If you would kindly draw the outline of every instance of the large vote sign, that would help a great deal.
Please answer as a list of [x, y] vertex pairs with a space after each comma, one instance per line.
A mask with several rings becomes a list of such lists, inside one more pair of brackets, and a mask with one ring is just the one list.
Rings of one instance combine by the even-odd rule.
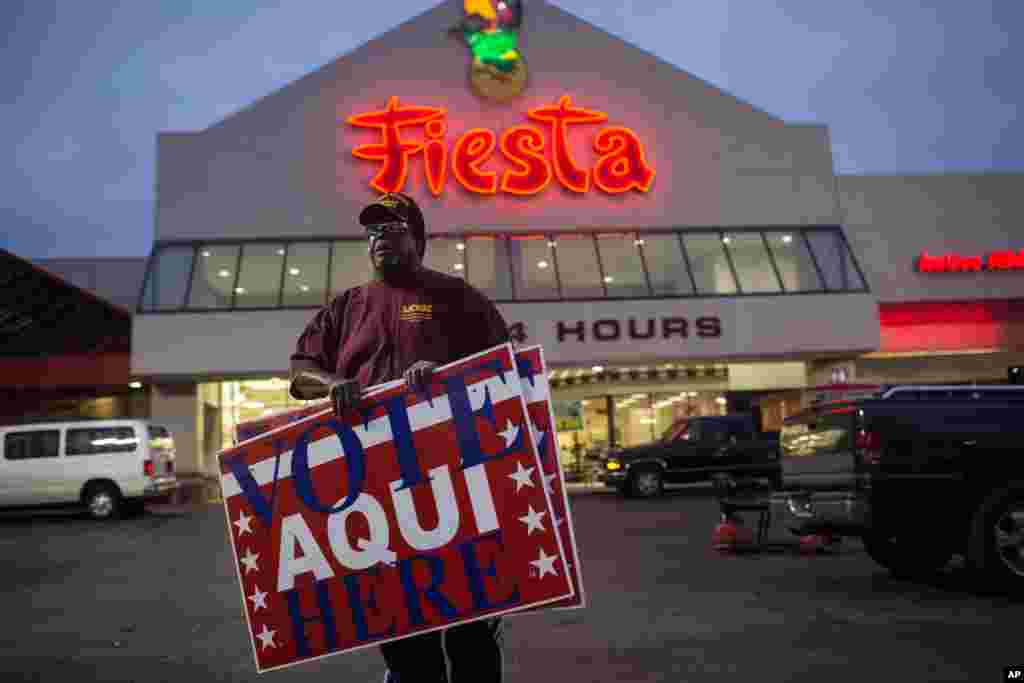
[[260, 672], [497, 615], [564, 601], [574, 596], [573, 584], [549, 492], [512, 347], [506, 344], [437, 369], [427, 393], [413, 393], [400, 381], [370, 389], [356, 410], [339, 419], [329, 409], [262, 434], [220, 454], [222, 493], [251, 642]]
[[544, 483], [551, 500], [554, 517], [553, 523], [559, 532], [561, 541], [566, 553], [566, 566], [575, 592], [571, 597], [541, 608], [585, 608], [585, 597], [582, 583], [580, 562], [560, 454], [547, 370], [541, 346], [533, 346], [518, 350], [515, 355], [534, 438], [539, 455]]

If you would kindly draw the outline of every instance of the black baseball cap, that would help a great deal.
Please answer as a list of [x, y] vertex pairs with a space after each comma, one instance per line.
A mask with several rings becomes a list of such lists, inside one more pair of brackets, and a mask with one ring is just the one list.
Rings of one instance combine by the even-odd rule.
[[425, 222], [422, 212], [414, 200], [406, 194], [397, 192], [383, 194], [361, 211], [359, 215], [359, 221], [361, 225], [365, 226], [392, 221], [400, 221], [409, 224], [412, 234], [421, 244], [425, 244]]

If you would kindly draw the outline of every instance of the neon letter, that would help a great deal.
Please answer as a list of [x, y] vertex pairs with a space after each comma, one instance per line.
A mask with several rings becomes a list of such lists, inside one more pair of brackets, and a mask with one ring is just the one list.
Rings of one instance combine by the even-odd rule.
[[594, 141], [594, 148], [601, 156], [593, 170], [593, 178], [596, 185], [607, 194], [618, 194], [633, 189], [645, 192], [649, 190], [655, 174], [646, 161], [642, 144], [633, 131], [622, 127], [611, 127], [600, 130]]
[[505, 156], [517, 166], [519, 170], [507, 170], [502, 177], [501, 190], [516, 195], [529, 195], [538, 193], [544, 190], [550, 182], [552, 175], [551, 167], [542, 154], [544, 147], [544, 140], [540, 130], [530, 126], [514, 126], [503, 133], [500, 140], [500, 149]]
[[453, 154], [453, 170], [459, 183], [467, 190], [481, 194], [495, 194], [497, 190], [497, 172], [480, 170], [480, 166], [490, 158], [496, 144], [495, 134], [489, 129], [476, 128], [465, 132], [456, 142]]
[[424, 146], [420, 143], [406, 142], [402, 140], [399, 129], [403, 126], [424, 124], [428, 121], [444, 116], [446, 112], [444, 108], [424, 107], [399, 107], [398, 97], [390, 97], [386, 110], [355, 115], [348, 118], [348, 123], [358, 127], [375, 128], [380, 130], [383, 142], [379, 144], [366, 144], [357, 146], [352, 152], [353, 156], [363, 160], [383, 161], [383, 165], [371, 182], [370, 186], [382, 192], [393, 192], [403, 189], [408, 171], [408, 156], [417, 152]]
[[434, 196], [439, 196], [443, 190], [447, 173], [447, 157], [448, 151], [443, 140], [446, 130], [445, 122], [439, 118], [426, 123], [425, 130], [430, 139], [425, 143], [423, 151], [426, 175], [429, 187]]
[[530, 119], [551, 123], [551, 129], [555, 173], [562, 185], [573, 192], [585, 193], [589, 186], [589, 173], [577, 166], [572, 158], [568, 145], [567, 134], [567, 126], [571, 123], [596, 123], [606, 121], [606, 114], [581, 108], [572, 107], [569, 96], [563, 95], [556, 105], [532, 109], [527, 113]]

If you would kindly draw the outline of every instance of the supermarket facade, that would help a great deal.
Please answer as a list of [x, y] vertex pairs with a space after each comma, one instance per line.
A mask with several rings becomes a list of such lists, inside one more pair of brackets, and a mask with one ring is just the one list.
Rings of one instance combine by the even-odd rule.
[[230, 443], [234, 423], [295, 405], [287, 395], [287, 360], [300, 329], [331, 296], [368, 278], [366, 243], [354, 216], [381, 189], [400, 189], [416, 197], [427, 217], [427, 266], [466, 278], [496, 301], [519, 344], [542, 344], [552, 371], [564, 453], [650, 440], [680, 416], [756, 408], [774, 426], [828, 384], [1005, 382], [1007, 368], [1024, 360], [1024, 175], [836, 176], [827, 126], [780, 120], [541, 0], [528, 3], [518, 45], [530, 71], [523, 93], [500, 102], [482, 96], [472, 87], [467, 47], [444, 33], [462, 17], [462, 2], [448, 0], [203, 131], [163, 133], [158, 136], [156, 239], [131, 327], [130, 376], [146, 388], [149, 415], [175, 430], [181, 470], [213, 472], [215, 450]]

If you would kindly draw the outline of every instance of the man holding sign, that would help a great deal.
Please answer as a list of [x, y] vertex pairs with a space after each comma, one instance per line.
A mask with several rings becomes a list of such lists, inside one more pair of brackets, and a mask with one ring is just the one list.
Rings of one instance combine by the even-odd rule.
[[[435, 368], [509, 341], [508, 327], [493, 303], [463, 280], [421, 266], [426, 244], [424, 216], [409, 196], [389, 192], [362, 210], [359, 219], [367, 232], [373, 281], [341, 293], [315, 315], [299, 338], [291, 362], [293, 397], [308, 400], [329, 396], [339, 418], [356, 405], [366, 387], [404, 378], [413, 391], [424, 392]], [[490, 683], [502, 680], [501, 617], [477, 621], [382, 644], [381, 650], [388, 667], [387, 681], [394, 683], [443, 683], [449, 680], [447, 655], [451, 665], [451, 683]]]

